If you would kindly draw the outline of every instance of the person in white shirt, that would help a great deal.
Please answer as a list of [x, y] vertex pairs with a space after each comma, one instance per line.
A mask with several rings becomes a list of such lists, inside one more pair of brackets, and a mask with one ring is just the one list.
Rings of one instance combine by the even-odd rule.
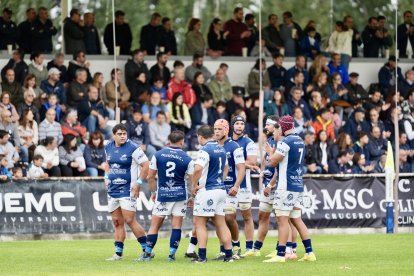
[[47, 137], [41, 141], [43, 145], [39, 145], [36, 149], [35, 148], [34, 155], [41, 155], [43, 158], [42, 167], [44, 171], [45, 172], [50, 176], [60, 177], [61, 175], [61, 171], [59, 165], [59, 154], [57, 146], [56, 138], [48, 136], [49, 137]]
[[31, 178], [47, 178], [48, 176], [48, 174], [44, 172], [42, 168], [43, 158], [41, 155], [35, 155], [33, 158], [33, 160], [29, 170], [28, 176]]

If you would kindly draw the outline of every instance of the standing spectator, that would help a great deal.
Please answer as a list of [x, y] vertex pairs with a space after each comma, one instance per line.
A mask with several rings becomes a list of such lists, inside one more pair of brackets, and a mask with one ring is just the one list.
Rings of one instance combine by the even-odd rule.
[[47, 69], [50, 70], [51, 68], [55, 68], [59, 70], [60, 74], [60, 82], [66, 87], [68, 87], [69, 83], [69, 78], [67, 74], [67, 68], [64, 64], [65, 60], [65, 57], [63, 53], [56, 53], [53, 59], [47, 63]]
[[300, 46], [302, 54], [304, 54], [307, 58], [311, 58], [313, 59], [318, 55], [321, 53], [320, 45], [318, 40], [315, 39], [316, 34], [316, 30], [314, 27], [310, 27], [306, 29], [306, 31], [300, 41]]
[[8, 131], [1, 129], [0, 130], [0, 154], [5, 156], [6, 159], [8, 164], [7, 168], [9, 169], [14, 167], [15, 163], [17, 163], [18, 162], [20, 158], [15, 146], [10, 142], [10, 135]]
[[236, 7], [233, 12], [233, 18], [227, 21], [224, 25], [224, 32], [228, 32], [227, 41], [227, 46], [225, 54], [231, 56], [242, 56], [242, 48], [247, 47], [246, 43], [252, 34], [247, 27], [243, 22], [243, 7]]
[[144, 61], [144, 56], [145, 56], [143, 51], [139, 49], [132, 51], [132, 59], [128, 59], [127, 63], [125, 65], [125, 78], [126, 86], [128, 87], [129, 91], [132, 91], [133, 85], [136, 79], [136, 74], [139, 72], [143, 72], [147, 75], [146, 76], [148, 80], [150, 78], [150, 74], [147, 66], [145, 62]]
[[194, 76], [192, 87], [196, 95], [197, 101], [199, 101], [206, 97], [206, 95], [210, 95], [211, 97], [213, 96], [210, 90], [206, 84], [205, 86], [205, 80], [204, 76], [202, 72], [196, 72], [196, 73]]
[[400, 80], [398, 86], [400, 93], [403, 98], [407, 98], [411, 92], [412, 91], [414, 91], [414, 69], [410, 69], [406, 71], [405, 75], [405, 79]]
[[85, 52], [84, 35], [84, 24], [80, 17], [80, 13], [79, 9], [72, 9], [70, 12], [70, 16], [64, 20], [64, 38], [65, 54], [73, 54], [78, 51], [82, 51]]
[[353, 141], [357, 141], [357, 133], [362, 131], [366, 133], [370, 133], [370, 127], [369, 123], [365, 120], [365, 110], [361, 108], [357, 108], [350, 117], [349, 119], [344, 126], [344, 130], [351, 136], [352, 140]]
[[111, 80], [105, 84], [105, 88], [106, 96], [108, 100], [108, 108], [115, 112], [116, 103], [118, 100], [118, 106], [121, 113], [119, 118], [124, 119], [128, 118], [128, 111], [130, 107], [130, 100], [131, 94], [128, 88], [125, 84], [121, 82], [122, 74], [121, 70], [118, 67], [115, 74], [115, 69], [111, 69]]
[[174, 94], [178, 93], [182, 94], [184, 99], [184, 103], [188, 105], [190, 109], [193, 106], [196, 101], [196, 97], [195, 93], [192, 88], [191, 85], [184, 80], [184, 69], [182, 68], [176, 68], [174, 73], [174, 77], [173, 77], [168, 85], [168, 89], [167, 94], [168, 100], [172, 100]]
[[[264, 100], [268, 100], [272, 98], [272, 92], [270, 89], [270, 84], [269, 75], [266, 69], [266, 64], [265, 59], [261, 58], [263, 59], [257, 59], [254, 66], [251, 70], [248, 76], [248, 92], [250, 96], [257, 94], [259, 94], [260, 90], [260, 85], [262, 85], [262, 88], [264, 92]], [[262, 83], [260, 83], [260, 80], [262, 80]], [[260, 69], [262, 69], [262, 70], [260, 73]], [[262, 73], [262, 76], [259, 75]]]
[[245, 24], [250, 32], [251, 34], [249, 38], [247, 39], [246, 44], [246, 45], [248, 49], [248, 54], [250, 57], [251, 53], [251, 52], [256, 43], [256, 42], [259, 37], [259, 31], [256, 25], [255, 15], [250, 13], [247, 13], [244, 18]]
[[22, 88], [21, 84], [16, 81], [15, 78], [15, 73], [13, 69], [7, 69], [6, 74], [6, 79], [1, 83], [1, 87], [2, 91], [9, 92], [10, 96], [10, 101], [14, 104], [16, 105], [23, 101], [23, 95]]
[[150, 122], [149, 127], [150, 136], [151, 144], [152, 145], [158, 150], [162, 149], [164, 147], [168, 144], [168, 135], [169, 135], [171, 131], [171, 127], [170, 126], [166, 121], [166, 116], [164, 112], [163, 111], [159, 111], [156, 116], [156, 120]]
[[[396, 61], [396, 57], [394, 56], [390, 56], [387, 63], [384, 64], [381, 68], [378, 73], [378, 78], [381, 92], [385, 99], [390, 92], [391, 90], [395, 89], [396, 84], [400, 81], [404, 79], [403, 78], [400, 67], [397, 67]], [[397, 79], [395, 78], [396, 72], [397, 70]]]
[[283, 24], [280, 25], [280, 35], [284, 45], [285, 52], [285, 56], [289, 57], [293, 57], [299, 55], [299, 40], [303, 37], [303, 32], [299, 24], [293, 21], [293, 14], [289, 11], [283, 12]]
[[63, 85], [59, 79], [60, 79], [60, 72], [57, 68], [54, 67], [50, 68], [48, 72], [48, 76], [47, 80], [43, 80], [40, 86], [41, 90], [47, 95], [41, 96], [44, 101], [48, 96], [52, 94], [56, 94], [59, 100], [59, 104], [61, 109], [65, 109], [66, 100], [66, 90], [65, 90]]
[[378, 58], [382, 53], [382, 48], [384, 37], [383, 38], [383, 33], [379, 30], [378, 21], [376, 17], [370, 17], [368, 21], [368, 25], [365, 28], [362, 33], [362, 39], [364, 46], [364, 57], [369, 58]]
[[293, 82], [294, 77], [297, 72], [302, 72], [304, 77], [303, 86], [305, 88], [308, 86], [309, 82], [309, 76], [308, 72], [306, 68], [306, 60], [305, 56], [301, 55], [297, 55], [295, 59], [295, 65], [286, 71], [285, 82], [286, 87], [289, 87], [289, 83], [290, 83], [290, 87]]
[[351, 159], [351, 155], [346, 151], [340, 151], [337, 157], [330, 160], [328, 164], [328, 173], [331, 174], [348, 174], [352, 173], [352, 169], [350, 165], [349, 166], [349, 162]]
[[[47, 110], [45, 118], [40, 124], [39, 127], [39, 141], [45, 140], [44, 139], [49, 136], [54, 138], [55, 140], [56, 138], [56, 142], [59, 146], [62, 142], [63, 140], [61, 124], [55, 121], [56, 113], [55, 109], [52, 106], [51, 108]], [[46, 159], [44, 155], [43, 157]]]
[[193, 60], [192, 64], [186, 67], [185, 72], [185, 80], [189, 83], [191, 83], [194, 79], [195, 74], [199, 71], [203, 73], [205, 80], [210, 80], [211, 76], [211, 72], [203, 65], [204, 57], [203, 55], [195, 54], [193, 56]]
[[38, 108], [34, 102], [34, 101], [36, 97], [34, 90], [30, 88], [24, 92], [24, 101], [17, 106], [17, 112], [18, 114], [21, 119], [26, 110], [31, 110], [33, 114], [35, 122], [40, 122], [40, 116]]
[[22, 85], [23, 85], [24, 80], [28, 72], [28, 67], [24, 60], [24, 52], [20, 49], [16, 49], [13, 53], [12, 57], [4, 67], [2, 68], [1, 73], [1, 77], [3, 82], [7, 81], [6, 80], [6, 73], [8, 69], [13, 69], [15, 73], [15, 77], [16, 81]]
[[351, 104], [355, 104], [358, 102], [364, 102], [368, 100], [369, 98], [368, 92], [363, 88], [361, 84], [358, 83], [359, 74], [354, 72], [353, 72], [349, 74], [349, 80], [348, 84], [345, 85], [345, 87], [348, 91], [348, 99]]
[[191, 119], [188, 107], [183, 101], [183, 96], [179, 93], [175, 93], [172, 100], [168, 105], [168, 110], [172, 113], [170, 114], [171, 124], [170, 122], [172, 131], [177, 130], [179, 130], [185, 133], [189, 132], [188, 131], [191, 127]]
[[[115, 31], [116, 35], [115, 42], [116, 46], [120, 47], [120, 55], [130, 55], [131, 51], [132, 39], [133, 39], [131, 30], [129, 24], [125, 22], [125, 13], [120, 10], [115, 11]], [[108, 50], [108, 54], [112, 55], [114, 54], [113, 29], [113, 22], [108, 24], [105, 28], [104, 35], [104, 43]], [[155, 33], [152, 35], [156, 35]]]
[[33, 52], [30, 57], [30, 59], [32, 62], [28, 67], [28, 73], [34, 75], [36, 79], [36, 85], [39, 86], [42, 81], [47, 79], [48, 77], [48, 71], [45, 65], [44, 64], [44, 56], [42, 53], [38, 52]]
[[135, 77], [136, 77], [135, 81], [133, 84], [131, 92], [131, 101], [135, 103], [142, 104], [143, 104], [149, 100], [151, 89], [150, 85], [148, 83], [145, 72], [141, 71], [137, 72]]
[[153, 65], [150, 69], [150, 74], [151, 78], [149, 83], [152, 85], [155, 82], [153, 81], [155, 77], [158, 77], [164, 80], [162, 85], [166, 88], [171, 77], [171, 74], [169, 69], [166, 65], [168, 60], [168, 55], [164, 52], [160, 52], [158, 53], [157, 54], [157, 63]]
[[265, 106], [265, 110], [266, 116], [273, 115], [280, 117], [287, 115], [289, 115], [289, 108], [285, 101], [285, 98], [283, 93], [278, 89], [276, 91], [275, 89], [273, 96], [273, 100]]
[[387, 149], [387, 140], [383, 138], [383, 136], [381, 130], [378, 126], [374, 126], [376, 127], [373, 127], [371, 132], [371, 136], [367, 145], [367, 149], [369, 153], [369, 160], [368, 158], [369, 163], [375, 164], [376, 162], [380, 161], [381, 156], [386, 153]]
[[351, 15], [346, 15], [343, 20], [343, 25], [347, 27], [348, 29], [353, 31], [352, 40], [352, 57], [358, 57], [358, 47], [362, 45], [362, 41], [361, 36], [359, 32], [353, 25], [353, 19]]
[[316, 118], [316, 119], [312, 124], [316, 137], [321, 131], [325, 131], [328, 140], [331, 142], [335, 141], [335, 136], [334, 125], [330, 115], [330, 111], [326, 108], [322, 108], [319, 112], [319, 114]]
[[161, 101], [160, 94], [157, 92], [153, 92], [150, 97], [150, 101], [142, 106], [142, 110], [144, 122], [150, 124], [150, 122], [156, 120], [158, 112], [162, 111], [163, 112], [166, 119], [166, 122], [169, 123], [170, 119], [170, 114], [167, 106], [162, 103]]
[[207, 54], [213, 58], [217, 58], [223, 55], [225, 50], [226, 43], [226, 39], [229, 33], [228, 31], [224, 32], [222, 29], [222, 22], [220, 18], [217, 17], [213, 19], [213, 20], [210, 24], [208, 33], [207, 37], [208, 43], [208, 47]]
[[225, 102], [229, 101], [232, 97], [232, 87], [230, 82], [225, 78], [225, 74], [223, 69], [220, 68], [216, 71], [215, 78], [209, 82], [208, 86], [213, 96], [214, 102], [217, 103], [220, 101], [224, 101]]
[[263, 38], [266, 42], [266, 45], [269, 50], [273, 55], [279, 53], [280, 53], [280, 49], [283, 48], [283, 43], [282, 39], [280, 35], [280, 29], [278, 25], [278, 19], [277, 15], [273, 14], [268, 15], [268, 26], [264, 27], [262, 30], [262, 34]]
[[95, 24], [95, 16], [92, 12], [88, 12], [84, 14], [84, 39], [86, 54], [91, 55], [100, 55], [101, 53], [101, 44], [99, 35], [98, 30], [94, 24]]
[[47, 178], [49, 175], [46, 173], [44, 171], [42, 167], [43, 162], [44, 160], [42, 156], [40, 155], [35, 155], [29, 169], [28, 176], [30, 178]]
[[106, 166], [105, 164], [106, 160], [106, 156], [104, 147], [103, 142], [104, 142], [104, 138], [100, 132], [97, 131], [92, 133], [88, 143], [85, 147], [84, 154], [83, 154], [85, 161], [87, 174], [92, 177], [103, 176], [105, 172]]
[[144, 52], [145, 55], [155, 55], [157, 46], [161, 46], [157, 44], [157, 36], [159, 32], [160, 28], [161, 16], [159, 13], [155, 12], [151, 16], [150, 22], [146, 25], [145, 25], [141, 28], [140, 37], [140, 47]]
[[[315, 28], [313, 29], [317, 30], [317, 25], [316, 21], [312, 20], [309, 20], [303, 31], [306, 34], [310, 28]], [[315, 39], [319, 44], [320, 45], [322, 41], [321, 35], [320, 33], [316, 31], [315, 38]]]
[[76, 71], [79, 69], [83, 69], [85, 70], [87, 75], [87, 80], [86, 78], [87, 83], [91, 83], [92, 81], [92, 77], [89, 69], [90, 65], [90, 63], [86, 61], [86, 56], [84, 51], [78, 50], [80, 51], [76, 51], [73, 55], [73, 60], [70, 61], [69, 64], [67, 71], [67, 80], [69, 83], [73, 81], [76, 77]]
[[59, 165], [59, 153], [57, 147], [57, 141], [55, 137], [49, 136], [41, 140], [41, 145], [37, 146], [34, 153], [35, 155], [39, 155], [43, 158], [42, 167], [47, 174], [51, 177], [61, 177], [61, 171]]
[[343, 22], [337, 20], [335, 27], [335, 31], [330, 35], [329, 42], [327, 51], [332, 54], [336, 54], [340, 55], [340, 63], [348, 70], [350, 60], [352, 56], [352, 44], [353, 30], [348, 28]]
[[2, 17], [0, 17], [0, 50], [7, 50], [7, 45], [12, 45], [12, 49], [16, 49], [17, 31], [17, 25], [11, 20], [12, 14], [12, 10], [8, 8], [4, 8], [2, 12]]
[[34, 21], [35, 21], [36, 17], [36, 12], [34, 8], [28, 8], [26, 11], [26, 20], [22, 22], [17, 26], [17, 30], [16, 41], [20, 48], [26, 53], [32, 53], [32, 50], [35, 43], [36, 43], [33, 38], [33, 34], [31, 33]]
[[15, 107], [10, 101], [11, 96], [9, 92], [5, 91], [4, 90], [0, 97], [0, 112], [2, 112], [5, 110], [7, 110], [11, 112], [11, 118], [12, 122], [17, 122], [19, 119], [19, 115]]
[[86, 176], [86, 165], [82, 150], [77, 146], [77, 141], [76, 136], [69, 134], [64, 137], [63, 144], [58, 148], [59, 152], [59, 160], [61, 172], [62, 172], [62, 176], [66, 177], [79, 176]]
[[32, 51], [36, 51], [44, 53], [52, 53], [53, 49], [52, 37], [57, 34], [57, 29], [53, 25], [52, 21], [48, 17], [48, 10], [44, 7], [40, 7], [38, 11], [38, 17], [34, 21], [32, 26], [31, 33], [33, 43], [32, 47]]
[[341, 63], [341, 55], [340, 55], [337, 53], [333, 53], [331, 57], [331, 60], [328, 65], [329, 71], [329, 72], [332, 76], [334, 73], [338, 73], [340, 76], [343, 84], [347, 84], [349, 81], [349, 77], [348, 70], [345, 65]]
[[215, 117], [213, 105], [213, 101], [212, 97], [208, 95], [202, 100], [197, 102], [190, 110], [192, 125], [192, 129], [195, 130], [199, 128], [200, 126], [205, 125], [213, 125], [215, 121]]
[[412, 12], [408, 10], [403, 13], [404, 23], [399, 25], [397, 29], [397, 36], [398, 38], [397, 43], [397, 47], [399, 51], [399, 56], [403, 58], [407, 58], [409, 51], [413, 56], [414, 44], [414, 25], [412, 22]]
[[82, 100], [77, 107], [78, 112], [79, 116], [79, 120], [86, 128], [89, 133], [94, 133], [95, 131], [99, 131], [104, 134], [106, 139], [110, 139], [111, 135], [111, 130], [109, 126], [107, 126], [107, 122], [109, 119], [109, 114], [105, 107], [105, 105], [102, 100], [99, 99], [99, 92], [97, 88], [92, 85], [89, 85], [87, 95], [87, 97]]
[[47, 110], [52, 109], [55, 111], [55, 121], [59, 123], [62, 118], [62, 110], [59, 104], [58, 103], [58, 96], [54, 93], [52, 93], [48, 95], [47, 100], [45, 103], [43, 103], [40, 109], [40, 120], [42, 121], [46, 118], [46, 114]]
[[393, 38], [391, 34], [389, 32], [387, 28], [385, 28], [386, 18], [386, 17], [381, 15], [377, 17], [378, 23], [378, 29], [380, 32], [382, 38], [381, 47], [381, 56], [384, 57], [386, 56], [385, 51], [387, 49], [391, 48], [393, 44]]
[[38, 104], [38, 101], [37, 101], [44, 93], [44, 92], [36, 83], [36, 76], [32, 74], [28, 74], [25, 79], [22, 89], [23, 93], [30, 89], [35, 93], [35, 97], [34, 100], [36, 100], [36, 104]]
[[288, 107], [289, 105], [289, 110], [291, 114], [293, 114], [293, 110], [295, 107], [299, 107], [303, 112], [304, 117], [306, 121], [308, 121], [312, 118], [308, 104], [302, 98], [303, 91], [299, 88], [297, 87], [293, 87], [290, 91], [290, 98], [287, 102]]
[[38, 123], [34, 120], [34, 116], [33, 111], [29, 109], [24, 111], [19, 121], [18, 130], [19, 137], [21, 142], [21, 147], [28, 151], [28, 161], [30, 162], [33, 158], [35, 149], [38, 142]]
[[201, 20], [197, 18], [192, 18], [189, 22], [187, 32], [185, 36], [184, 55], [190, 56], [193, 55], [197, 54], [203, 56], [205, 51], [205, 42], [202, 34], [200, 30], [201, 30]]
[[285, 84], [286, 72], [287, 72], [283, 65], [284, 56], [279, 53], [273, 55], [273, 63], [274, 64], [269, 67], [268, 67], [267, 71], [269, 75], [269, 78], [272, 90], [281, 89], [282, 89], [286, 86]]
[[87, 137], [87, 129], [81, 125], [81, 124], [78, 120], [78, 111], [75, 109], [71, 109], [67, 111], [66, 118], [63, 120], [61, 124], [62, 128], [62, 133], [64, 137], [70, 135], [74, 135], [77, 139], [77, 144], [80, 145]]
[[164, 17], [161, 22], [163, 22], [161, 26], [158, 30], [157, 42], [159, 47], [164, 47], [164, 52], [168, 54], [169, 55], [177, 55], [177, 44], [175, 34], [173, 30], [172, 29], [172, 22], [170, 18], [166, 17]]
[[71, 107], [76, 107], [86, 96], [88, 88], [87, 79], [87, 73], [85, 69], [81, 68], [80, 68], [76, 70], [76, 75], [75, 80], [72, 81], [70, 85], [69, 90], [67, 94], [67, 104]]
[[324, 173], [328, 173], [329, 169], [329, 162], [331, 159], [330, 153], [331, 151], [330, 147], [331, 147], [330, 141], [328, 140], [328, 136], [325, 130], [321, 130], [317, 135], [316, 144], [315, 142], [313, 151], [315, 160], [317, 167], [318, 167], [322, 168], [322, 172]]

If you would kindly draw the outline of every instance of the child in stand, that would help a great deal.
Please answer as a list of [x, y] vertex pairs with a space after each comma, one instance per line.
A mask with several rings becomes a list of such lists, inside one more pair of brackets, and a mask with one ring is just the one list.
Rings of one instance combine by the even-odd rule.
[[224, 119], [228, 121], [229, 120], [229, 116], [227, 112], [226, 111], [226, 103], [223, 101], [219, 101], [218, 103], [217, 101], [216, 108], [217, 118], [220, 119]]
[[14, 180], [25, 179], [23, 172], [23, 169], [20, 167], [13, 167], [12, 170], [12, 177]]
[[[250, 53], [250, 56], [257, 57], [260, 55], [260, 51], [259, 38], [257, 38], [256, 43], [256, 44], [252, 49]], [[264, 39], [263, 40], [262, 38], [261, 43], [262, 56], [267, 57], [271, 57], [272, 55], [271, 53], [266, 46], [266, 43]]]
[[166, 87], [163, 86], [163, 78], [159, 76], [155, 76], [153, 79], [153, 85], [151, 88], [151, 92], [157, 92], [160, 94], [161, 98], [161, 102], [165, 104], [168, 103], [167, 95], [167, 91]]
[[29, 170], [28, 177], [31, 178], [47, 178], [48, 176], [48, 174], [44, 172], [42, 168], [43, 158], [41, 155], [35, 155], [33, 158], [33, 160]]
[[7, 168], [8, 166], [8, 162], [5, 156], [6, 155], [0, 154], [0, 180], [3, 181], [9, 180], [12, 178], [12, 174], [10, 172]]

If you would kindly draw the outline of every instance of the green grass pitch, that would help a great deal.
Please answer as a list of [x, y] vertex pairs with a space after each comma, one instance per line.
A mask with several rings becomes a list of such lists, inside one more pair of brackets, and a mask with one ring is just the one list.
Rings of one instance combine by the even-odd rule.
[[[167, 262], [169, 239], [159, 239], [155, 249], [155, 259], [147, 263], [139, 263], [131, 261], [138, 256], [140, 246], [133, 240], [126, 241], [124, 252], [124, 260], [117, 262], [108, 262], [104, 260], [113, 254], [113, 241], [109, 240], [44, 241], [28, 241], [0, 242], [0, 275], [150, 275], [252, 275], [256, 276], [271, 275], [414, 275], [414, 234], [371, 234], [369, 235], [316, 235], [312, 237], [314, 250], [318, 259], [316, 263], [303, 263], [292, 261], [285, 263], [262, 263], [265, 255], [274, 249], [276, 237], [268, 237], [265, 242], [261, 257], [253, 257], [237, 261], [233, 263], [224, 263], [212, 260], [218, 250], [218, 240], [210, 237], [208, 247], [208, 263], [202, 264], [189, 264], [183, 256], [190, 239], [182, 239], [176, 262], [172, 263]], [[303, 246], [299, 242], [298, 247], [298, 255], [303, 255]]]

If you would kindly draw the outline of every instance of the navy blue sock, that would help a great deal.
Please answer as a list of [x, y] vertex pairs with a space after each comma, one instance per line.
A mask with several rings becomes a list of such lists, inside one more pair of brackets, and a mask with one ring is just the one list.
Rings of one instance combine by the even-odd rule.
[[122, 256], [123, 252], [124, 244], [125, 243], [116, 241], [114, 243], [115, 247], [115, 251], [116, 255], [121, 256]]
[[178, 247], [181, 239], [181, 229], [172, 229], [172, 231], [170, 239], [170, 255], [174, 255], [177, 250]]
[[305, 248], [306, 253], [310, 253], [314, 250], [312, 250], [311, 239], [306, 239], [308, 240], [303, 240], [302, 242]]
[[137, 239], [137, 240], [140, 244], [142, 248], [142, 249], [144, 252], [146, 247], [146, 243], [147, 237], [146, 236], [142, 236], [138, 238]]
[[263, 242], [261, 242], [257, 240], [256, 240], [254, 244], [254, 249], [259, 250], [262, 248], [263, 244]]
[[240, 241], [232, 241], [232, 247], [235, 247], [236, 246], [240, 248]]
[[225, 253], [224, 245], [220, 245], [220, 251], [221, 253]]
[[297, 243], [296, 242], [292, 242], [292, 248], [293, 252], [296, 252], [297, 247]]
[[202, 260], [205, 260], [206, 258], [206, 248], [199, 248], [198, 251], [199, 258]]
[[253, 249], [253, 241], [247, 241], [246, 239], [246, 250], [249, 250]]
[[145, 252], [149, 254], [153, 252], [152, 251], [155, 246], [156, 242], [157, 242], [158, 234], [149, 234], [148, 236], [147, 234], [146, 241]]
[[284, 257], [285, 257], [286, 251], [286, 246], [282, 245], [278, 245], [277, 250], [277, 256]]
[[287, 242], [286, 245], [286, 247], [292, 247], [292, 242]]
[[194, 245], [197, 245], [198, 242], [197, 237], [191, 237], [190, 239], [190, 243]]
[[231, 249], [225, 249], [225, 257], [228, 258], [232, 258], [232, 256], [233, 254]]

